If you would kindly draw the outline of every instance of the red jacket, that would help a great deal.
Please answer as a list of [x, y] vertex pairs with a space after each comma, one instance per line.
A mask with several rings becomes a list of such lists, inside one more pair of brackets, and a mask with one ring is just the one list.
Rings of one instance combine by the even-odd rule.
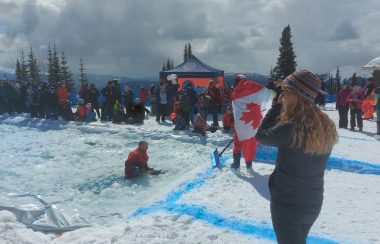
[[149, 168], [148, 167], [147, 163], [149, 158], [148, 155], [137, 148], [136, 149], [130, 152], [128, 158], [125, 162], [125, 169], [124, 173], [125, 173], [124, 177], [130, 179], [128, 178], [133, 178], [134, 176], [132, 172], [132, 166], [137, 166], [141, 169], [143, 170], [147, 170]]
[[86, 116], [87, 111], [86, 106], [85, 104], [81, 104], [77, 109], [76, 114], [78, 115], [80, 120], [84, 120]]
[[210, 99], [209, 104], [212, 105], [219, 105], [221, 100], [220, 98], [220, 94], [219, 89], [214, 86], [215, 87], [209, 87], [208, 90], [208, 94], [210, 97]]
[[363, 94], [360, 92], [356, 92], [352, 91], [347, 97], [346, 100], [349, 104], [350, 109], [361, 109], [364, 98]]
[[336, 101], [337, 107], [347, 107], [348, 109], [349, 105], [349, 102], [346, 101], [347, 98], [350, 94], [352, 90], [351, 88], [347, 88], [345, 89], [341, 89], [338, 94], [337, 99], [337, 103]]
[[61, 105], [66, 103], [68, 98], [68, 94], [67, 89], [61, 86], [59, 88], [58, 86], [57, 93], [57, 94], [59, 98], [59, 102]]
[[234, 126], [234, 121], [233, 114], [231, 113], [225, 113], [223, 116], [223, 127], [229, 128], [233, 128]]
[[147, 89], [141, 89], [140, 92], [139, 97], [142, 103], [145, 103], [148, 96], [150, 96], [150, 95]]

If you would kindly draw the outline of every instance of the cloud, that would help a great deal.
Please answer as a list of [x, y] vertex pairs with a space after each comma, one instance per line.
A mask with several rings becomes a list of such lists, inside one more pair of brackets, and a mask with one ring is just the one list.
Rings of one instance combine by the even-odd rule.
[[345, 20], [338, 25], [331, 36], [330, 39], [334, 41], [341, 41], [348, 40], [357, 39], [359, 36], [356, 30], [352, 25], [351, 21], [347, 20]]
[[[79, 65], [79, 59], [84, 58], [86, 72], [134, 76], [153, 75], [158, 76], [158, 72], [167, 58], [173, 59], [176, 66], [182, 62], [184, 44], [191, 43], [194, 54], [212, 66], [227, 71], [254, 71], [266, 74], [276, 63], [281, 33], [284, 27], [289, 24], [293, 35], [292, 39], [299, 67], [306, 67], [320, 73], [346, 63], [361, 65], [364, 60], [368, 61], [375, 57], [374, 52], [380, 51], [380, 45], [376, 33], [371, 26], [380, 21], [380, 16], [375, 9], [380, 9], [380, 1], [368, 1], [364, 3], [353, 0], [346, 0], [344, 6], [338, 1], [321, 0], [317, 1], [291, 0], [212, 0], [208, 1], [198, 0], [191, 1], [183, 0], [174, 1], [168, 0], [112, 0], [108, 1], [98, 0], [63, 0], [59, 1], [47, 0], [18, 1], [0, 2], [0, 15], [3, 22], [8, 24], [0, 29], [0, 51], [28, 49], [30, 42], [43, 60], [47, 58], [46, 44], [55, 42], [59, 51], [64, 51], [73, 72], [77, 72]], [[0, 65], [14, 70], [9, 64], [9, 58], [2, 55]], [[350, 20], [347, 20], [347, 13], [355, 13], [350, 15]]]

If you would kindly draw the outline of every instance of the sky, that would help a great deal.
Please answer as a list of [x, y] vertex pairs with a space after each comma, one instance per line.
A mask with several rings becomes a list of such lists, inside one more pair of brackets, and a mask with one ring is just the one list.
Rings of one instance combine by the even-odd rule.
[[0, 71], [13, 72], [16, 60], [19, 56], [22, 48], [27, 54], [30, 44], [34, 48], [41, 63], [46, 64], [47, 50], [48, 44], [55, 43], [59, 52], [64, 51], [73, 73], [78, 73], [80, 57], [84, 61], [86, 72], [93, 74], [110, 74], [137, 77], [148, 76], [157, 76], [167, 58], [173, 59], [175, 67], [183, 62], [183, 51], [186, 43], [191, 43], [193, 54], [209, 65], [227, 72], [256, 72], [266, 75], [275, 66], [278, 55], [279, 41], [283, 28], [289, 24], [293, 35], [292, 39], [299, 69], [306, 68], [318, 73], [328, 72], [340, 65], [362, 66], [380, 55], [380, 43], [376, 25], [380, 20], [380, 1], [374, 0], [359, 1], [355, 0], [341, 0], [337, 1], [323, 0], [314, 1], [310, 0], [162, 0], [105, 0], [0, 0]]

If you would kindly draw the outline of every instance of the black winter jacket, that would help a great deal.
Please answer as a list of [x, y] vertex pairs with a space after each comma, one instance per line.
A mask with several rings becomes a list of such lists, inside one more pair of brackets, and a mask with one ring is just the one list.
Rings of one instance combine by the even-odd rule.
[[269, 179], [269, 187], [271, 195], [271, 200], [281, 204], [298, 205], [299, 207], [316, 209], [320, 207], [323, 201], [324, 172], [330, 154], [324, 155], [314, 155], [306, 154], [303, 147], [299, 148], [292, 147], [292, 132], [293, 126], [292, 122], [279, 122], [278, 118], [281, 112], [281, 104], [274, 104], [263, 120], [256, 135], [256, 139], [262, 144], [265, 145], [278, 147], [277, 159], [275, 169]]

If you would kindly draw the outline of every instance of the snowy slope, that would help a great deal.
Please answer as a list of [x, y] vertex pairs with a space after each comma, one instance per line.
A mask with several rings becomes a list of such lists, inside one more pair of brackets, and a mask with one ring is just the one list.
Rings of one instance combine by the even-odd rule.
[[[274, 167], [272, 162], [259, 157], [251, 173], [243, 168], [235, 173], [227, 167], [220, 170], [210, 168], [210, 154], [216, 147], [220, 149], [230, 141], [231, 135], [218, 132], [211, 134], [204, 138], [190, 132], [173, 131], [170, 124], [157, 125], [154, 118], [149, 118], [143, 126], [119, 125], [98, 122], [85, 124], [75, 122], [49, 121], [34, 119], [23, 116], [12, 117], [0, 116], [0, 153], [0, 200], [6, 189], [39, 195], [47, 202], [59, 201], [77, 209], [93, 226], [58, 235], [35, 232], [19, 223], [11, 212], [0, 210], [0, 243], [228, 243], [270, 243], [275, 241], [271, 224], [269, 206], [268, 178]], [[333, 150], [332, 162], [343, 162], [343, 166], [336, 164], [335, 169], [327, 170], [325, 177], [325, 199], [321, 214], [311, 231], [309, 243], [379, 243], [380, 191], [378, 187], [380, 183], [380, 161], [378, 153], [380, 142], [373, 139], [376, 124], [372, 121], [364, 121], [364, 133], [339, 129], [340, 140]], [[127, 154], [143, 138], [149, 142], [150, 166], [157, 168], [164, 168], [170, 170], [166, 175], [144, 177], [133, 182], [126, 182], [121, 179]], [[349, 160], [358, 160], [361, 165], [368, 163], [375, 171], [359, 174], [357, 168], [352, 167]], [[326, 111], [333, 120], [337, 122], [337, 111]], [[230, 164], [231, 149], [226, 151], [226, 161]], [[274, 157], [264, 150], [261, 155]]]
[[[358, 66], [339, 66], [339, 70], [342, 83], [345, 80], [352, 78], [352, 76], [355, 72], [357, 77], [367, 78], [372, 76], [372, 72], [366, 71], [362, 69]], [[336, 68], [329, 72], [327, 77], [331, 76], [335, 79], [337, 68]]]

